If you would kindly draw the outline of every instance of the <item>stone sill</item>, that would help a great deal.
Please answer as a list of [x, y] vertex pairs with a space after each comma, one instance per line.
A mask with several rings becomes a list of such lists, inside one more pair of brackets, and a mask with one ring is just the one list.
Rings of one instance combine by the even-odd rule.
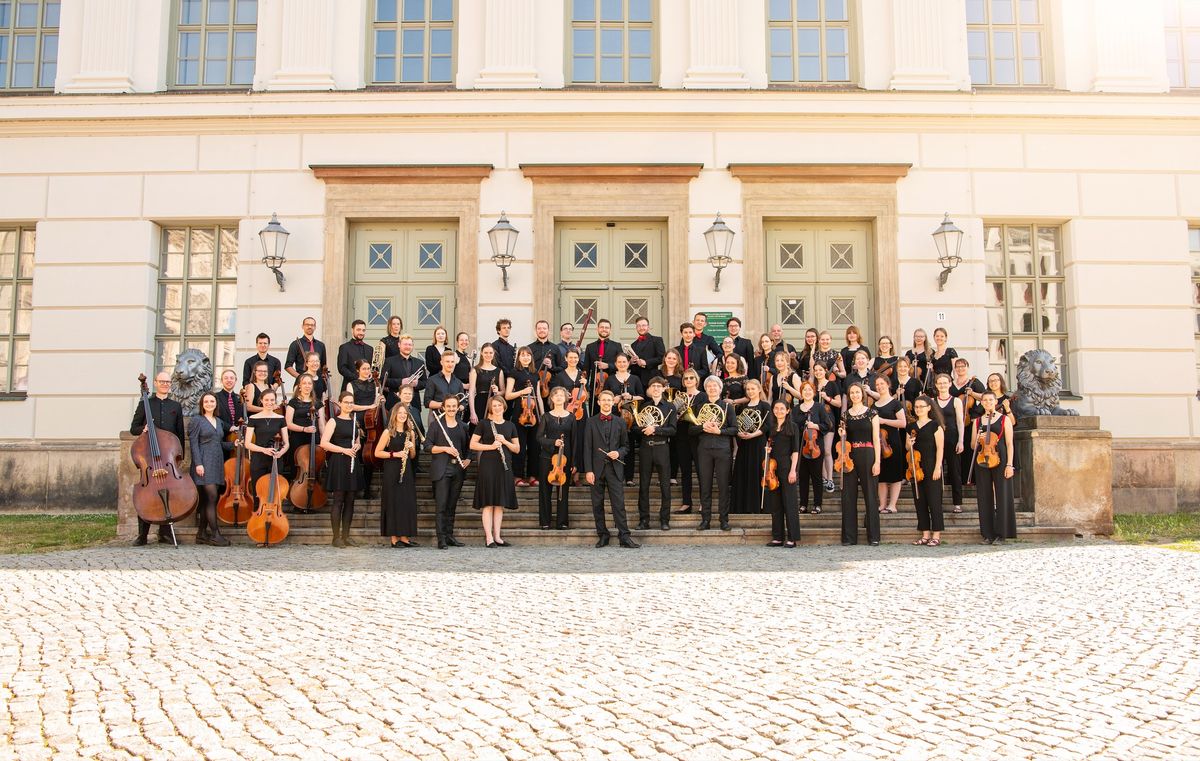
[[27, 392], [22, 391], [20, 392], [6, 392], [0, 393], [0, 402], [20, 402], [26, 400], [28, 396]]
[[[0, 441], [0, 451], [95, 451], [120, 450], [121, 440], [115, 439], [83, 439], [73, 440], [69, 439], [51, 440], [18, 440]], [[122, 432], [124, 436], [128, 436], [128, 432]]]

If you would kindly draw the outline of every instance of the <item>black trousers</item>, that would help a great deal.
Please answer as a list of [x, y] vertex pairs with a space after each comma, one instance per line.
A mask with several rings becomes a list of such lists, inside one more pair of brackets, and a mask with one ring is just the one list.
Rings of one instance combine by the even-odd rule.
[[[952, 437], [948, 436], [945, 440], [946, 444], [943, 456], [943, 470], [944, 480], [949, 484], [952, 498], [952, 505], [963, 505], [963, 478], [966, 472], [961, 469], [962, 460], [959, 455], [954, 451], [957, 445], [957, 433]], [[955, 438], [952, 443], [950, 438]]]
[[944, 530], [943, 500], [943, 482], [939, 480], [933, 480], [930, 473], [926, 473], [926, 478], [916, 484], [915, 503], [919, 530], [923, 532], [927, 531], [940, 532]]
[[[554, 526], [566, 527], [569, 523], [569, 492], [572, 479], [569, 464], [566, 469], [567, 483], [560, 487], [554, 486], [548, 483], [547, 477], [551, 467], [550, 457], [554, 454], [555, 450], [550, 450], [545, 457], [540, 457], [540, 469], [538, 474], [539, 484], [538, 488], [539, 502], [539, 526]], [[557, 517], [553, 516], [556, 501], [557, 503]]]
[[722, 436], [706, 435], [697, 448], [697, 467], [700, 483], [701, 518], [705, 520], [711, 520], [713, 483], [715, 479], [717, 488], [719, 517], [722, 522], [727, 522], [731, 507], [731, 456], [729, 438]]
[[465, 476], [463, 469], [456, 463], [448, 466], [443, 478], [433, 482], [436, 509], [435, 522], [435, 530], [439, 538], [453, 536], [456, 509]]
[[638, 510], [640, 521], [648, 522], [650, 517], [649, 499], [653, 469], [657, 468], [661, 503], [659, 514], [661, 524], [669, 523], [670, 517], [670, 443], [664, 440], [647, 440], [642, 443], [639, 453], [640, 463], [639, 467], [640, 473]]
[[672, 439], [672, 448], [678, 465], [679, 479], [681, 490], [681, 504], [691, 507], [695, 506], [693, 490], [693, 473], [697, 452], [697, 438], [687, 433], [677, 433]]
[[636, 426], [628, 432], [628, 452], [625, 458], [626, 464], [623, 475], [627, 482], [633, 482], [635, 479], [635, 473], [640, 459], [639, 455], [643, 440], [643, 436], [640, 430]]
[[844, 486], [841, 495], [841, 537], [843, 543], [858, 544], [857, 507], [857, 492], [861, 486], [865, 511], [864, 521], [868, 542], [880, 542], [880, 519], [878, 509], [878, 478], [871, 473], [875, 460], [875, 449], [871, 447], [853, 448], [851, 453], [854, 469], [845, 474]]
[[604, 505], [606, 491], [609, 500], [612, 514], [619, 538], [628, 538], [630, 534], [626, 518], [624, 495], [623, 469], [620, 464], [609, 462], [603, 464], [594, 474], [595, 483], [591, 485], [591, 502], [597, 535], [602, 537], [610, 535], [605, 518]]
[[994, 469], [976, 465], [975, 472], [978, 510], [981, 536], [985, 539], [1016, 538], [1016, 523], [1012, 488], [1014, 479], [1005, 479], [1004, 474], [1005, 466], [1003, 462]]
[[772, 516], [772, 540], [777, 541], [799, 542], [799, 517], [797, 503], [798, 484], [788, 483], [786, 476], [779, 477], [780, 487], [775, 490], [765, 490], [767, 504]]
[[822, 508], [823, 492], [824, 494], [822, 468], [824, 461], [823, 456], [815, 459], [809, 459], [801, 455], [798, 465], [799, 506], [806, 509], [809, 505], [809, 488], [812, 488], [815, 507]]
[[520, 451], [513, 455], [513, 477], [519, 479], [541, 478], [538, 471], [539, 459], [538, 446], [536, 434], [537, 428], [522, 426], [513, 421], [517, 432], [517, 439], [520, 445]]
[[[143, 520], [139, 516], [138, 521], [138, 536], [143, 538], [148, 536], [151, 524]], [[158, 524], [158, 536], [169, 540], [171, 536], [171, 531], [168, 524]]]

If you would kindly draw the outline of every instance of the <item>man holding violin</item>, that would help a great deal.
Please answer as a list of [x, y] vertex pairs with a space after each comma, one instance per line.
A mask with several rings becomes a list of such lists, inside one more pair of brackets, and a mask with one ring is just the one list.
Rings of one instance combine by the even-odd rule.
[[590, 387], [598, 391], [604, 388], [608, 376], [612, 374], [616, 356], [622, 352], [622, 347], [620, 343], [610, 339], [611, 331], [611, 321], [603, 317], [596, 324], [598, 339], [587, 345], [584, 354], [584, 369], [590, 378]]
[[[149, 398], [149, 405], [155, 426], [176, 436], [180, 443], [181, 451], [186, 438], [182, 408], [179, 402], [168, 397], [170, 389], [171, 375], [164, 370], [156, 375], [154, 381], [154, 392]], [[136, 405], [129, 432], [136, 437], [147, 428], [143, 405], [140, 403]], [[150, 524], [138, 516], [138, 535], [134, 542], [134, 546], [143, 546], [147, 544]], [[163, 524], [158, 526], [158, 543], [173, 544], [169, 525]]]
[[[565, 368], [565, 361], [558, 344], [553, 343], [548, 340], [549, 324], [546, 320], [538, 320], [535, 326], [536, 340], [528, 345], [530, 351], [532, 355], [534, 367], [539, 373], [544, 370], [548, 370], [551, 379]], [[548, 387], [542, 390], [548, 392]]]

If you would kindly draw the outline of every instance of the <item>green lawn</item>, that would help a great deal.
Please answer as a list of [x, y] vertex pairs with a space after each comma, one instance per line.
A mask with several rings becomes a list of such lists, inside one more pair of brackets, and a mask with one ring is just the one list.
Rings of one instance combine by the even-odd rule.
[[1136, 514], [1114, 515], [1114, 522], [1116, 528], [1114, 538], [1120, 541], [1142, 544], [1159, 544], [1175, 549], [1200, 553], [1200, 513], [1174, 513], [1170, 514], [1148, 515]]
[[31, 514], [27, 515], [0, 515], [0, 554], [23, 554], [80, 548], [112, 541], [116, 538], [117, 515], [112, 514], [48, 515]]

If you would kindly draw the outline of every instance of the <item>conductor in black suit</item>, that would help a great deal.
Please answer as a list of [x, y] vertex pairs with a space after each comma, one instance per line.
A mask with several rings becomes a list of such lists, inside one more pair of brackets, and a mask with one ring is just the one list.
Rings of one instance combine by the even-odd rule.
[[639, 317], [636, 322], [637, 338], [632, 342], [630, 347], [633, 353], [631, 357], [631, 369], [641, 380], [644, 388], [648, 388], [650, 381], [659, 374], [659, 369], [665, 353], [665, 345], [661, 337], [650, 334], [648, 318]]
[[[160, 429], [174, 434], [180, 442], [180, 450], [183, 451], [186, 439], [182, 408], [178, 401], [168, 398], [171, 380], [170, 373], [160, 371], [154, 378], [154, 393], [150, 395], [148, 403], [155, 426]], [[133, 436], [139, 436], [146, 428], [144, 406], [140, 400], [136, 406], [129, 431]], [[138, 516], [138, 534], [134, 546], [142, 546], [147, 544], [150, 524]], [[158, 528], [158, 542], [163, 543], [173, 543], [169, 526], [161, 523]]]
[[588, 419], [584, 441], [584, 460], [586, 479], [591, 488], [592, 509], [598, 535], [597, 548], [609, 545], [610, 537], [604, 514], [604, 498], [607, 491], [620, 545], [627, 548], [637, 548], [641, 546], [631, 538], [626, 518], [623, 489], [624, 481], [622, 459], [628, 455], [627, 427], [621, 417], [613, 415], [614, 395], [606, 389], [598, 394], [600, 413]]

